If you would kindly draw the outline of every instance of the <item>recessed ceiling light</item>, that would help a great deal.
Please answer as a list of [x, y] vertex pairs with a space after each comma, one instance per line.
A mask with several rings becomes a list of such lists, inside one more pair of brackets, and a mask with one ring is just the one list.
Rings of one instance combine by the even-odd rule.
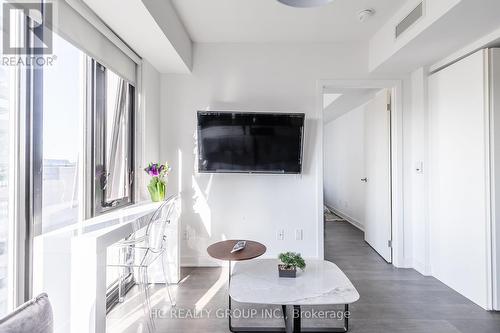
[[334, 0], [277, 0], [280, 2], [286, 5], [293, 7], [305, 8], [308, 7], [314, 7], [324, 5], [329, 3], [333, 1]]

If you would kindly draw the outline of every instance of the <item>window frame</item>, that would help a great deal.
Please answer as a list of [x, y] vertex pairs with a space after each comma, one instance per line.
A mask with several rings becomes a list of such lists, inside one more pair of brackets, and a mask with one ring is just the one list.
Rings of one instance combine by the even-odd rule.
[[92, 121], [91, 125], [92, 131], [91, 147], [93, 147], [92, 155], [91, 170], [93, 189], [91, 198], [92, 206], [92, 216], [96, 216], [101, 214], [133, 204], [135, 200], [135, 131], [136, 90], [134, 85], [121, 77], [126, 83], [128, 100], [128, 128], [129, 132], [127, 145], [128, 145], [127, 153], [128, 159], [127, 163], [128, 185], [128, 196], [108, 202], [105, 199], [106, 182], [108, 173], [106, 169], [106, 108], [107, 103], [106, 78], [106, 73], [109, 69], [94, 59], [89, 57], [90, 61], [91, 83]]
[[[41, 128], [41, 112], [43, 105], [43, 95], [38, 88], [43, 82], [43, 69], [32, 66], [18, 66], [11, 71], [15, 77], [13, 84], [15, 91], [11, 93], [12, 99], [9, 112], [9, 156], [9, 192], [11, 201], [9, 205], [9, 237], [8, 251], [9, 279], [7, 285], [9, 295], [8, 306], [8, 311], [12, 311], [17, 307], [32, 298], [33, 276], [33, 243], [38, 227], [36, 223], [41, 218], [37, 214], [38, 204], [37, 199], [41, 199], [41, 193], [35, 192], [35, 184], [41, 180], [41, 172], [39, 168], [43, 161], [35, 162], [42, 150], [41, 143], [38, 139]], [[29, 33], [31, 24], [29, 16], [16, 24], [15, 38], [24, 41], [23, 45], [31, 45], [34, 35]], [[33, 50], [26, 48], [17, 50], [14, 56], [32, 58], [38, 55]], [[38, 35], [43, 34], [43, 25], [33, 27], [34, 32]], [[43, 14], [46, 8], [41, 1], [40, 10]]]
[[[12, 310], [32, 298], [33, 290], [33, 243], [38, 227], [42, 226], [36, 223], [41, 220], [40, 212], [41, 204], [41, 187], [37, 193], [35, 184], [41, 183], [43, 158], [42, 154], [43, 148], [39, 137], [42, 128], [43, 90], [38, 89], [41, 84], [43, 88], [43, 69], [35, 66], [19, 67], [15, 69], [16, 76], [15, 85], [14, 110], [10, 111], [15, 115], [9, 135], [11, 142], [15, 142], [9, 146], [15, 150], [9, 153], [13, 156], [10, 167], [12, 173], [11, 177], [13, 189], [9, 190], [12, 195], [12, 215], [9, 227], [13, 243], [8, 248], [13, 252], [9, 255], [12, 265], [11, 270], [12, 272], [8, 287], [12, 288], [11, 293], [12, 299], [9, 306]], [[24, 19], [24, 27], [18, 26], [17, 38], [24, 39], [24, 45], [31, 45], [33, 34], [29, 34], [30, 19]], [[30, 58], [37, 55], [31, 51], [24, 54]], [[34, 27], [36, 32], [42, 33], [43, 26]], [[40, 8], [42, 12], [46, 9], [41, 2]], [[16, 55], [23, 57], [23, 53], [19, 51]], [[42, 158], [37, 162], [37, 156]]]

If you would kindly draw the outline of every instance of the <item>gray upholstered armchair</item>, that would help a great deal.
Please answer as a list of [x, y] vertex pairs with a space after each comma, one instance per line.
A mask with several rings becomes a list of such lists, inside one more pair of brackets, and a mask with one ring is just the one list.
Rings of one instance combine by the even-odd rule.
[[5, 333], [53, 333], [53, 316], [52, 309], [47, 294], [43, 293], [31, 300], [18, 307], [15, 311], [0, 319], [0, 332]]

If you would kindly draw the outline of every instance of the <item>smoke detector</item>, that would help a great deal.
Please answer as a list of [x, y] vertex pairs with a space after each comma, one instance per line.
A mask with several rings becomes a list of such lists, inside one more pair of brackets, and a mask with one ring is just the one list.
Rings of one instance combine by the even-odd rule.
[[367, 9], [363, 10], [358, 13], [358, 17], [359, 21], [363, 22], [364, 21], [375, 14], [375, 10], [371, 9]]

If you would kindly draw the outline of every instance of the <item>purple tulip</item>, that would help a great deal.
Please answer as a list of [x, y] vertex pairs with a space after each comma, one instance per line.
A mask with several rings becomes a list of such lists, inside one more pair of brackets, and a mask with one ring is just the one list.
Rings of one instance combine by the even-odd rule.
[[162, 177], [166, 175], [170, 170], [170, 168], [165, 164], [154, 163], [150, 163], [147, 168], [143, 169], [152, 177]]
[[159, 176], [159, 170], [157, 166], [157, 164], [152, 164], [151, 168], [150, 169], [149, 173], [152, 177], [156, 177]]

